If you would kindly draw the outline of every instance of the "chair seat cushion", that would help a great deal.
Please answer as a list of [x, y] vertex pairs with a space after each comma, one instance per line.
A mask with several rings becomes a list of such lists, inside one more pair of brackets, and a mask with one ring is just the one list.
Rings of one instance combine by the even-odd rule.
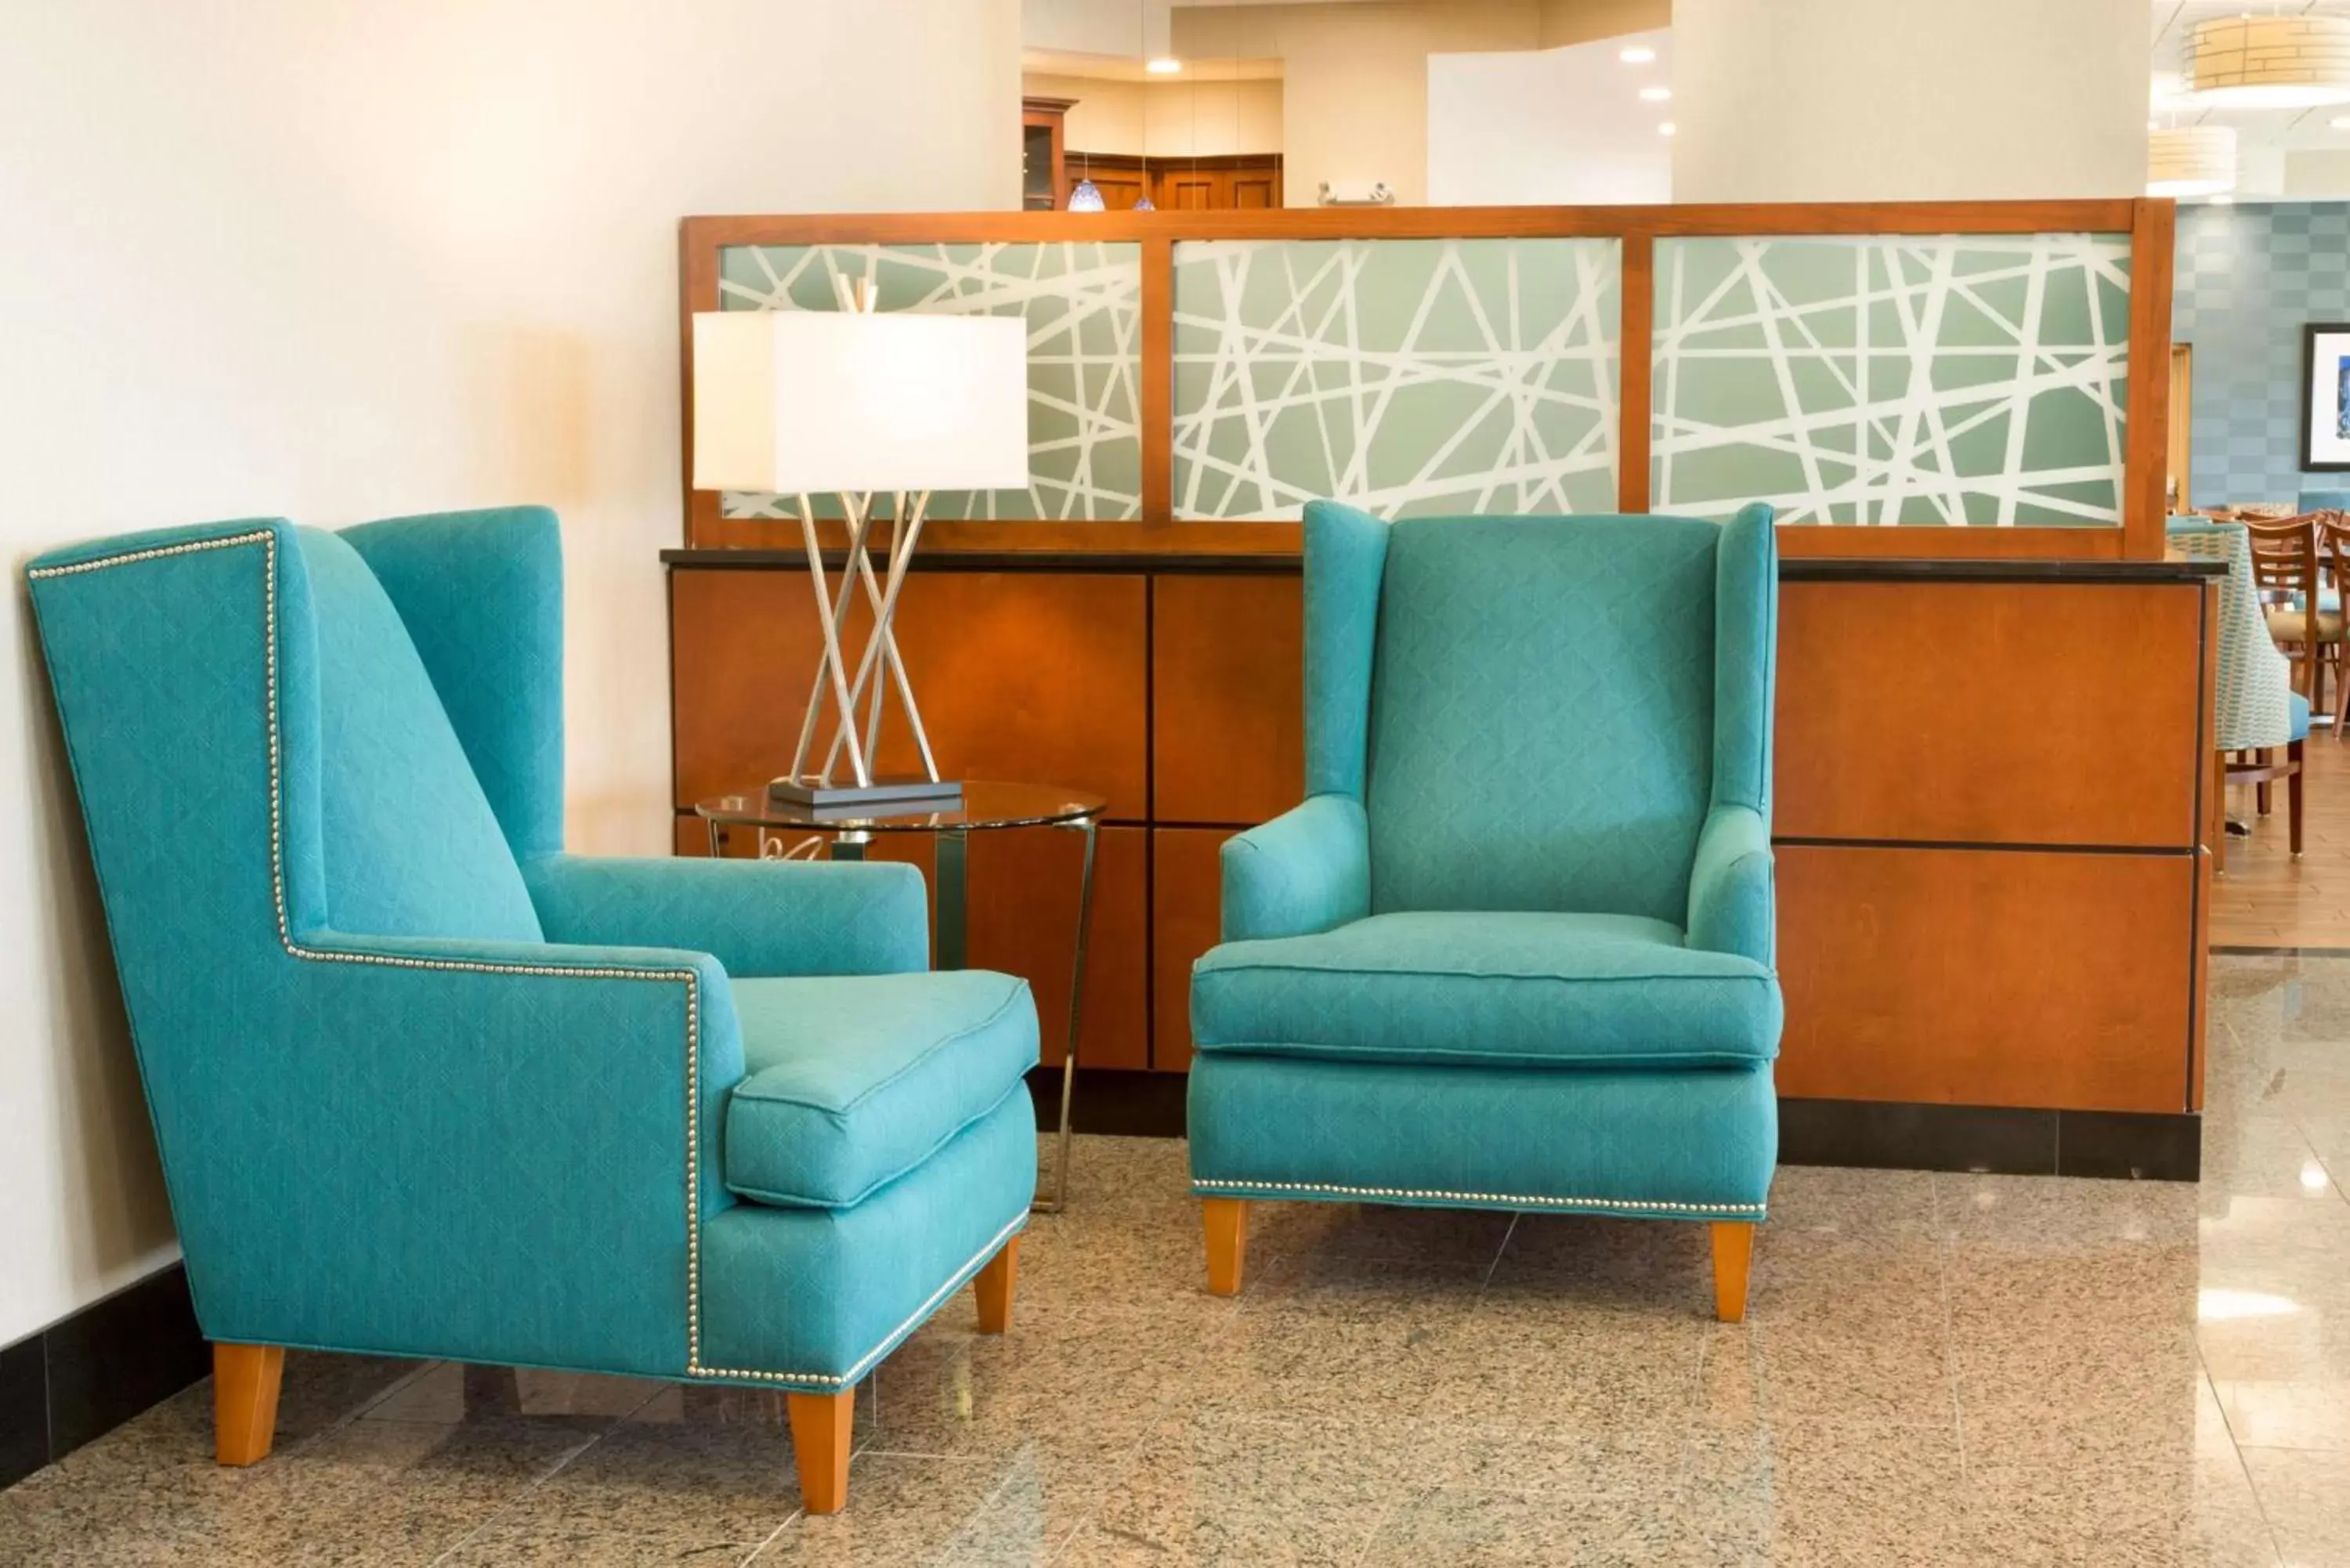
[[[2266, 619], [2272, 637], [2282, 644], [2299, 643], [2306, 638], [2303, 612], [2298, 608], [2273, 607], [2266, 610]], [[2320, 642], [2340, 641], [2344, 634], [2344, 619], [2340, 610], [2321, 607], [2317, 618], [2316, 636]]]
[[2307, 738], [2311, 726], [2311, 710], [2309, 699], [2298, 691], [2288, 692], [2291, 723], [2291, 740], [2303, 741]]
[[1546, 1067], [1659, 1067], [1748, 1066], [1775, 1057], [1783, 1009], [1773, 972], [1744, 957], [1688, 949], [1678, 927], [1636, 917], [1537, 912], [1410, 912], [1377, 915], [1317, 935], [1229, 943], [1210, 950], [1194, 968], [1192, 1030], [1197, 1050], [1390, 1062]]
[[847, 1208], [922, 1162], [1013, 1094], [1024, 1091], [1024, 1075], [1038, 1060], [1038, 1023], [1026, 981], [989, 971], [957, 971], [863, 977], [735, 979], [731, 985], [743, 1040], [745, 1074], [728, 1099], [723, 1159], [726, 1186], [738, 1196], [764, 1204]]

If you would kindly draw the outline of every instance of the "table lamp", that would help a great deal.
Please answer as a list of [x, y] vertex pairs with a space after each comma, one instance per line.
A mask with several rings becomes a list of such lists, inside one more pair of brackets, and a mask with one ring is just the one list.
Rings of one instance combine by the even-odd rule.
[[[869, 290], [844, 291], [844, 310], [697, 313], [693, 317], [693, 488], [760, 492], [795, 496], [824, 641], [789, 774], [769, 784], [774, 799], [815, 808], [914, 811], [951, 808], [961, 797], [960, 782], [941, 781], [893, 631], [893, 620], [932, 490], [1027, 490], [1029, 483], [1025, 320], [1020, 317], [872, 312]], [[921, 757], [921, 778], [878, 778], [873, 769], [886, 687], [894, 686]], [[837, 493], [848, 531], [847, 555], [837, 586], [827, 580], [811, 497]], [[873, 611], [871, 629], [853, 667], [843, 654], [842, 631], [851, 597], [861, 581]], [[883, 567], [878, 573], [873, 559], [881, 497], [891, 496]], [[837, 714], [820, 764], [813, 753], [827, 701]]]

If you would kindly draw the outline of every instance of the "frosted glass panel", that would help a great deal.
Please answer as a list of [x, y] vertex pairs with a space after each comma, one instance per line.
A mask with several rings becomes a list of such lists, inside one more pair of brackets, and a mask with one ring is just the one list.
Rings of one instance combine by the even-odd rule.
[[1784, 522], [2113, 525], [2120, 520], [2127, 369], [2128, 237], [2116, 234], [1659, 240], [1656, 246], [1655, 353], [1652, 389], [1652, 505], [1659, 511], [1717, 515], [1752, 499], [1772, 502]]
[[1173, 513], [1179, 518], [1295, 517], [1309, 499], [1336, 496], [1383, 515], [1607, 511], [1615, 508], [1619, 249], [1614, 239], [1183, 242], [1174, 255]]
[[[932, 518], [1127, 519], [1139, 516], [1139, 248], [1133, 244], [1074, 243], [723, 247], [719, 254], [721, 309], [833, 309], [836, 275], [870, 279], [878, 289], [879, 309], [1023, 316], [1028, 324], [1031, 487], [1027, 492], [938, 493], [929, 507]], [[788, 498], [729, 493], [721, 499], [724, 515], [751, 517], [796, 515]]]

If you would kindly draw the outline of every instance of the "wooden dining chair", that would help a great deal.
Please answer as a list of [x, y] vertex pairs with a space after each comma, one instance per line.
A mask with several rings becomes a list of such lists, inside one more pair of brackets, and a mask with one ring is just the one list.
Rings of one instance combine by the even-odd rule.
[[2350, 638], [2344, 637], [2345, 609], [2350, 607], [2350, 513], [2330, 509], [2316, 513], [2320, 540], [2322, 587], [2331, 587], [2331, 607], [2327, 607], [2321, 594], [2320, 628], [2330, 624], [2335, 631], [2332, 642], [2321, 644], [2321, 651], [2330, 649], [2334, 694], [2332, 721], [2334, 740], [2340, 742], [2345, 735], [2345, 721], [2350, 721]]
[[2325, 513], [2310, 513], [2273, 521], [2242, 518], [2251, 540], [2255, 586], [2272, 639], [2295, 665], [2294, 687], [2309, 699], [2313, 711], [2322, 711], [2324, 672], [2329, 662], [2339, 665], [2344, 625], [2340, 607], [2324, 607], [2323, 592], [2330, 578]]

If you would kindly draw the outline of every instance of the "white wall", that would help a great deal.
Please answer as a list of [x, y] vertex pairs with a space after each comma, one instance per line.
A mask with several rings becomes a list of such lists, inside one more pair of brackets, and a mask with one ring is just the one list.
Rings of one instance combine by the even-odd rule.
[[1320, 182], [1388, 182], [1399, 205], [1419, 205], [1427, 200], [1428, 57], [1431, 53], [1532, 49], [1541, 42], [1543, 8], [1530, 0], [1413, 0], [1409, 3], [1247, 5], [1178, 7], [1173, 17], [1174, 50], [1187, 59], [1279, 57], [1284, 61], [1284, 184], [1288, 205], [1315, 206]]
[[1676, 78], [1673, 191], [1679, 202], [1765, 202], [2122, 197], [2144, 191], [2152, 14], [2145, 0], [1672, 0]]
[[[1428, 57], [1428, 202], [1432, 205], [1663, 203], [1671, 200], [1671, 143], [1657, 128], [1673, 119], [1673, 104], [1643, 102], [1637, 95], [1643, 87], [1669, 87], [1671, 81], [1671, 34], [1659, 29], [1541, 51], [1432, 55]], [[1636, 41], [1655, 52], [1654, 62], [1635, 67], [1619, 59], [1620, 49]]]
[[[1017, 207], [1018, 0], [419, 0], [359, 6], [307, 0], [81, 0], [9, 6], [0, 89], [0, 535], [13, 566], [48, 545], [114, 531], [264, 513], [335, 525], [396, 512], [534, 501], [554, 504], [566, 519], [572, 846], [604, 851], [667, 852], [670, 745], [660, 548], [680, 539], [675, 221], [697, 213]], [[170, 1258], [172, 1237], [20, 582], [0, 599], [10, 671], [0, 703], [0, 1345], [40, 1327]]]

